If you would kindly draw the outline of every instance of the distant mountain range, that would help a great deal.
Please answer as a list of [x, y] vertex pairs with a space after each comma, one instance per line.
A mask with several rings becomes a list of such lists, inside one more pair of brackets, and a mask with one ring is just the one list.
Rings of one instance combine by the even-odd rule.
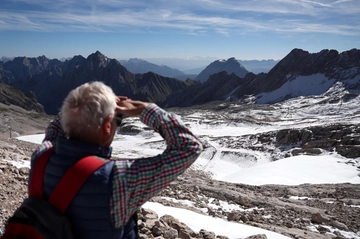
[[[182, 71], [165, 65], [161, 65], [155, 64], [145, 60], [137, 58], [131, 58], [128, 60], [118, 60], [122, 65], [126, 67], [129, 71], [136, 74], [141, 73], [153, 72], [160, 75], [167, 77], [171, 77], [183, 80], [187, 80], [188, 78], [195, 79], [206, 67], [206, 66], [189, 69]], [[256, 74], [259, 73], [266, 73], [274, 67], [279, 61], [277, 60], [237, 60], [240, 64], [242, 68], [243, 67], [248, 71]], [[4, 63], [10, 61], [14, 59], [14, 57], [6, 57], [4, 56], [0, 58], [0, 62]], [[70, 57], [68, 58], [64, 58], [58, 59], [62, 62], [73, 59]], [[235, 69], [227, 69], [229, 74], [237, 70]], [[213, 62], [214, 63], [227, 61], [222, 59], [220, 59]]]
[[170, 77], [175, 77], [185, 75], [185, 73], [176, 69], [174, 69], [164, 65], [160, 66], [141, 59], [136, 58], [132, 58], [128, 60], [120, 60], [119, 62], [131, 72], [134, 73], [139, 73], [141, 74], [149, 72], [153, 72], [163, 76]]
[[[190, 78], [184, 81], [174, 77], [168, 77], [149, 71], [145, 73], [130, 72], [131, 65], [151, 65], [151, 63], [138, 59], [134, 59], [121, 63], [115, 59], [108, 58], [98, 51], [85, 58], [79, 55], [65, 61], [51, 60], [43, 56], [34, 58], [18, 57], [11, 60], [0, 62], [0, 81], [24, 92], [31, 91], [48, 114], [56, 114], [69, 91], [83, 83], [91, 81], [102, 81], [113, 88], [114, 92], [119, 95], [126, 95], [134, 99], [154, 102], [163, 107], [188, 106], [205, 103], [216, 100], [266, 104], [279, 102], [293, 97], [322, 94], [335, 84], [342, 84], [349, 92], [348, 98], [353, 94], [358, 94], [360, 87], [360, 50], [354, 49], [340, 53], [334, 50], [324, 50], [318, 53], [312, 53], [299, 49], [294, 49], [274, 66], [269, 72], [256, 74], [247, 70], [236, 58], [220, 61], [215, 61], [208, 66], [195, 78]], [[162, 70], [171, 70], [167, 67], [161, 67]], [[173, 69], [173, 72], [181, 72]], [[128, 68], [123, 65], [128, 64]], [[275, 63], [271, 61], [266, 63]]]
[[133, 73], [142, 73], [153, 72], [160, 75], [185, 80], [189, 78], [198, 80], [202, 82], [206, 81], [211, 74], [219, 72], [224, 70], [230, 74], [234, 73], [241, 77], [242, 77], [248, 72], [252, 72], [256, 74], [261, 72], [266, 73], [274, 67], [279, 61], [271, 60], [237, 60], [233, 57], [227, 60], [221, 59], [214, 61], [210, 65], [203, 67], [196, 68], [187, 70], [186, 73], [182, 71], [163, 65], [160, 66], [141, 59], [136, 58], [132, 58], [128, 60], [119, 60], [120, 63]]

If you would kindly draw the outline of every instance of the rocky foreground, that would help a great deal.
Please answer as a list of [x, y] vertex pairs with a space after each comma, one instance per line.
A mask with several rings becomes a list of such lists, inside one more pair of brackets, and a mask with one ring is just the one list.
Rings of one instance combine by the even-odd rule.
[[[228, 183], [214, 180], [200, 171], [189, 169], [185, 174], [181, 176], [156, 197], [151, 200], [165, 205], [183, 208], [204, 214], [243, 224], [254, 226], [276, 232], [292, 238], [350, 238], [344, 232], [353, 232], [360, 238], [360, 186], [351, 184], [338, 184], [287, 186], [277, 185], [255, 186]], [[29, 168], [24, 167], [19, 169], [7, 161], [16, 161], [29, 160], [32, 152], [37, 145], [13, 139], [2, 138], [0, 143], [0, 228], [3, 232], [7, 219], [21, 203], [27, 195], [27, 180]], [[226, 238], [226, 235], [216, 235], [210, 231], [202, 230], [195, 232], [172, 216], [166, 215], [159, 218], [154, 211], [142, 208], [138, 213], [140, 238], [164, 238], [168, 239], [177, 238], [187, 239], [192, 238]], [[227, 210], [220, 206], [224, 202], [240, 206], [241, 210]], [[181, 200], [188, 200], [193, 202], [193, 206], [181, 204]], [[266, 235], [255, 235], [248, 238], [266, 238]]]

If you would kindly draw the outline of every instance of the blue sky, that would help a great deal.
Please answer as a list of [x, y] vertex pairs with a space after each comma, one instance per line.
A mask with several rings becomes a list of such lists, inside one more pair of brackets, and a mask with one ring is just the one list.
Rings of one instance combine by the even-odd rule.
[[235, 57], [240, 60], [263, 59], [281, 59], [295, 47], [311, 52], [318, 52], [324, 49], [335, 49], [340, 52], [360, 47], [360, 0], [354, 0], [245, 0], [92, 0], [0, 0], [0, 56], [23, 56], [34, 57], [42, 55], [53, 58], [71, 57], [75, 55], [81, 55], [85, 57], [98, 50], [110, 58], [122, 59], [137, 58], [147, 59], [152, 58], [215, 59]]

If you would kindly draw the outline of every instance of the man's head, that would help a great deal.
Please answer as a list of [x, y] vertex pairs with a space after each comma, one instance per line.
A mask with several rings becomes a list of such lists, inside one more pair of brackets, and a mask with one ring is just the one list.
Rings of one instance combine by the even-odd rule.
[[[116, 105], [116, 100], [117, 98], [112, 89], [101, 82], [94, 82], [90, 83], [86, 83], [78, 87], [70, 92], [64, 101], [61, 111], [61, 123], [63, 129], [69, 137], [82, 141], [101, 145], [102, 146], [109, 146], [113, 138], [116, 129], [116, 125], [113, 121]], [[108, 142], [110, 138], [110, 143]]]

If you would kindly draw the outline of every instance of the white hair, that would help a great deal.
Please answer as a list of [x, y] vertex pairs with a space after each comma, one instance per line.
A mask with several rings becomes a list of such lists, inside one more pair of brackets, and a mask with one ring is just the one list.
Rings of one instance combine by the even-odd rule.
[[103, 83], [98, 81], [86, 83], [71, 91], [66, 98], [61, 109], [61, 124], [63, 129], [68, 136], [74, 138], [81, 140], [89, 137], [93, 137], [96, 132], [103, 123], [105, 118], [109, 116], [114, 117], [116, 105], [116, 96], [111, 88]]

